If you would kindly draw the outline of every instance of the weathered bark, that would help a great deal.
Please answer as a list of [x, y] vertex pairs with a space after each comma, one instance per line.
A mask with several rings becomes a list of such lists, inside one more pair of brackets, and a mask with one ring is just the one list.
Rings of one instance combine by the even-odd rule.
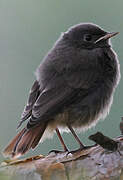
[[[99, 143], [101, 145], [96, 145], [86, 148], [88, 149], [83, 150], [79, 150], [73, 153], [57, 153], [59, 154], [51, 153], [45, 157], [41, 155], [27, 159], [23, 160], [17, 160], [13, 162], [3, 162], [0, 171], [11, 178], [12, 180], [14, 176], [17, 180], [90, 180], [88, 179], [95, 180], [123, 180], [123, 136], [117, 138], [116, 137], [114, 142], [110, 138], [105, 140], [105, 136], [104, 135], [103, 142]], [[113, 147], [115, 145], [115, 141], [117, 143], [117, 148], [114, 148], [112, 152], [110, 148], [109, 149], [108, 151], [108, 147]], [[111, 146], [107, 146], [106, 143], [110, 144], [110, 140], [111, 140]], [[90, 138], [95, 140], [95, 136]]]

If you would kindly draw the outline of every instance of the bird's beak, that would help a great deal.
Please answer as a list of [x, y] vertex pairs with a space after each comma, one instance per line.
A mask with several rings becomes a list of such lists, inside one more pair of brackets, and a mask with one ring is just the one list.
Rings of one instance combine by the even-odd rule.
[[94, 42], [95, 44], [103, 40], [106, 40], [120, 33], [118, 32], [110, 32], [112, 33], [107, 33], [107, 34], [101, 37]]

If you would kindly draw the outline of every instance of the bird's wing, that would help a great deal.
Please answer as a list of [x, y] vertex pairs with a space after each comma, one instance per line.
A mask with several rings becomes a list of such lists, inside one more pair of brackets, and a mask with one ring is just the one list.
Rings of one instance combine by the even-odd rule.
[[20, 127], [22, 123], [30, 117], [32, 112], [32, 108], [35, 102], [39, 95], [40, 91], [39, 90], [39, 86], [40, 88], [38, 81], [35, 81], [33, 84], [33, 85], [30, 91], [28, 100], [23, 112], [21, 116], [21, 120], [18, 125], [18, 129]]
[[60, 76], [56, 76], [58, 77], [55, 77], [51, 80], [40, 94], [35, 103], [33, 106], [32, 110], [32, 114], [28, 122], [27, 127], [27, 128], [31, 128], [31, 127], [35, 126], [35, 125], [43, 120], [43, 121], [47, 120], [46, 121], [53, 118], [53, 116], [60, 112], [64, 109], [65, 106], [69, 105], [77, 92], [77, 89], [76, 91], [68, 86], [64, 80]]

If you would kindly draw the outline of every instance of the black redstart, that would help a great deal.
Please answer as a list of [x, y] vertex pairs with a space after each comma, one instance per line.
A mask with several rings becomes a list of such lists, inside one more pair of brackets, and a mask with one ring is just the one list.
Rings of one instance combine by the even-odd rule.
[[91, 23], [81, 23], [70, 28], [67, 32], [63, 33], [38, 67], [36, 73], [36, 79], [30, 91], [28, 101], [23, 113], [18, 128], [25, 121], [27, 121], [27, 125], [22, 129], [4, 150], [4, 155], [15, 157], [22, 155], [30, 149], [34, 149], [42, 138], [48, 136], [52, 132], [56, 131], [65, 151], [69, 151], [62, 138], [59, 129], [59, 128], [63, 130], [67, 129], [70, 130], [80, 145], [80, 148], [84, 148], [84, 146], [76, 134], [73, 128], [84, 130], [94, 126], [100, 118], [105, 118], [109, 112], [113, 99], [114, 92], [119, 82], [120, 74], [119, 62], [115, 53], [112, 49], [109, 39], [119, 33], [112, 33], [104, 31], [103, 29], [96, 25]]

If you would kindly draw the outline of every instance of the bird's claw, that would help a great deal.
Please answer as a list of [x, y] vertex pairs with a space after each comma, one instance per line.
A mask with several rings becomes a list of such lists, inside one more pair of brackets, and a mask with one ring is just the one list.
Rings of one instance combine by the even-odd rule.
[[48, 154], [55, 153], [55, 154], [62, 153], [69, 152], [69, 150], [64, 151], [56, 150], [51, 150], [51, 152], [50, 150]]

